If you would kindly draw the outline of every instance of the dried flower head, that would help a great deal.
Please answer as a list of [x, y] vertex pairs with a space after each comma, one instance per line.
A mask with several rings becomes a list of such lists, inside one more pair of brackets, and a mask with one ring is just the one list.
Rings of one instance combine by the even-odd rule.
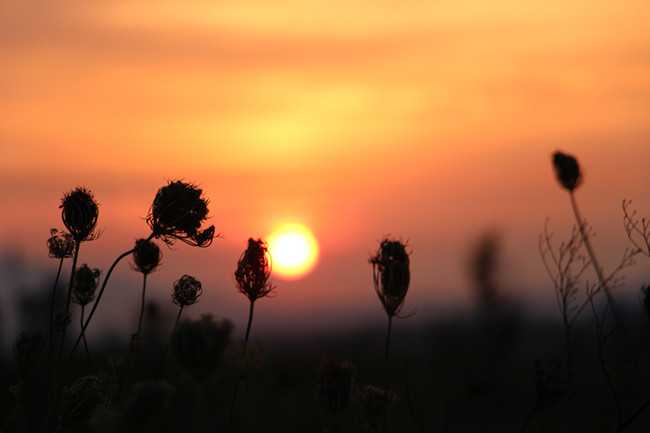
[[72, 236], [68, 233], [62, 232], [59, 235], [57, 229], [51, 227], [50, 232], [50, 238], [47, 240], [46, 244], [49, 250], [49, 257], [62, 259], [65, 258], [70, 258], [74, 254], [75, 242]]
[[95, 297], [95, 293], [99, 283], [100, 269], [92, 269], [87, 266], [87, 264], [84, 264], [76, 270], [73, 278], [72, 289], [72, 301], [79, 305], [84, 306], [91, 302]]
[[237, 286], [240, 292], [246, 295], [252, 302], [273, 292], [274, 287], [268, 281], [271, 273], [270, 256], [266, 242], [260, 239], [256, 240], [249, 238], [248, 242], [248, 246], [244, 253], [240, 256], [236, 270], [234, 274]]
[[211, 226], [204, 230], [200, 230], [201, 224], [207, 219], [208, 209], [208, 200], [203, 197], [202, 190], [195, 185], [176, 180], [169, 182], [169, 184], [159, 189], [148, 214], [147, 221], [155, 237], [159, 238], [168, 244], [173, 244], [177, 239], [190, 245], [202, 247], [206, 247], [210, 245], [215, 235], [215, 228]]
[[85, 188], [81, 187], [77, 187], [76, 189], [64, 194], [60, 207], [62, 210], [62, 218], [66, 227], [76, 242], [81, 242], [95, 239], [98, 235], [95, 231], [98, 215], [98, 204], [95, 200], [93, 194]]
[[138, 239], [136, 242], [133, 257], [134, 262], [131, 267], [136, 271], [143, 273], [145, 275], [152, 273], [159, 265], [162, 258], [162, 253], [157, 244], [152, 241], [148, 241], [145, 239]]
[[175, 282], [173, 286], [172, 297], [173, 303], [182, 307], [186, 307], [195, 304], [202, 293], [202, 283], [190, 275], [183, 275], [180, 279]]
[[72, 319], [71, 312], [63, 310], [58, 310], [54, 313], [53, 322], [53, 326], [56, 332], [61, 332], [71, 323]]
[[553, 155], [553, 164], [557, 178], [561, 185], [569, 191], [572, 191], [580, 185], [582, 181], [582, 178], [579, 166], [577, 160], [572, 156], [557, 151]]
[[186, 320], [180, 323], [173, 336], [171, 348], [175, 356], [185, 371], [197, 381], [203, 381], [211, 374], [221, 359], [224, 352], [229, 343], [233, 328], [232, 322], [227, 319], [215, 322], [210, 315], [203, 315], [200, 320]]
[[386, 239], [381, 242], [380, 246], [375, 255], [370, 257], [370, 262], [373, 268], [373, 278], [375, 289], [389, 317], [395, 316], [402, 308], [409, 284], [410, 280], [409, 257], [404, 244], [399, 241], [393, 241]]
[[348, 408], [358, 392], [357, 371], [356, 366], [348, 361], [337, 362], [333, 357], [322, 358], [319, 363], [318, 372], [317, 399], [323, 409], [330, 414], [337, 414], [345, 412]]
[[18, 377], [24, 379], [37, 365], [44, 346], [42, 335], [39, 333], [30, 334], [30, 333], [21, 332], [14, 345], [13, 352], [14, 358], [16, 362], [18, 370]]

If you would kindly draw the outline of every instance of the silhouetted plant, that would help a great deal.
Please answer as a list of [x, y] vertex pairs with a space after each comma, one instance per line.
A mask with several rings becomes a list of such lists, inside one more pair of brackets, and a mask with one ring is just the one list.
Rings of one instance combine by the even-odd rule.
[[325, 431], [344, 431], [350, 423], [353, 415], [352, 406], [357, 404], [359, 389], [356, 366], [348, 361], [337, 361], [332, 357], [327, 357], [320, 360], [318, 367], [318, 383], [316, 389], [316, 397], [324, 417]]
[[409, 285], [410, 281], [409, 255], [406, 251], [406, 247], [402, 242], [394, 240], [384, 239], [381, 243], [375, 255], [371, 256], [369, 260], [373, 269], [373, 279], [375, 290], [385, 310], [388, 317], [388, 326], [385, 351], [385, 386], [388, 386], [388, 371], [392, 322], [393, 317], [397, 316], [402, 309]]
[[[234, 273], [235, 280], [238, 290], [248, 298], [250, 303], [248, 321], [241, 355], [243, 364], [246, 364], [246, 354], [253, 317], [255, 300], [268, 296], [273, 293], [275, 287], [269, 282], [271, 271], [271, 259], [266, 242], [260, 239], [249, 238], [247, 247], [238, 260], [237, 267]], [[236, 381], [231, 404], [228, 427], [229, 432], [231, 428], [238, 387], [241, 376]]]
[[392, 390], [386, 389], [372, 385], [365, 385], [360, 394], [360, 399], [361, 405], [364, 411], [364, 418], [366, 423], [372, 430], [377, 431], [386, 427], [386, 415], [389, 408], [397, 403], [397, 396]]
[[[75, 271], [72, 286], [72, 301], [81, 306], [80, 322], [80, 326], [83, 327], [84, 319], [85, 306], [93, 300], [99, 283], [100, 269], [91, 269], [85, 264]], [[85, 350], [90, 367], [94, 370], [87, 341], [84, 334], [83, 341]]]

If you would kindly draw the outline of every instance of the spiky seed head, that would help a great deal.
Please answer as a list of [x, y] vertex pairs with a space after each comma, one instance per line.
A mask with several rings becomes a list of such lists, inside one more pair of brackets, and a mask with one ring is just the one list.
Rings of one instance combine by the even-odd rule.
[[345, 412], [349, 407], [352, 401], [356, 396], [358, 392], [357, 371], [356, 366], [352, 363], [348, 361], [337, 361], [332, 357], [325, 357], [319, 362], [318, 371], [317, 399], [321, 407], [330, 414], [333, 415]]
[[202, 283], [190, 275], [184, 275], [174, 283], [172, 293], [172, 299], [174, 304], [182, 307], [186, 307], [195, 304], [202, 293]]
[[98, 204], [90, 190], [82, 187], [77, 188], [63, 195], [61, 207], [62, 211], [62, 219], [64, 224], [76, 242], [81, 242], [95, 239], [98, 235], [95, 231], [98, 218]]
[[174, 333], [171, 344], [172, 351], [186, 373], [199, 382], [203, 381], [208, 378], [218, 364], [229, 343], [233, 328], [232, 322], [227, 319], [216, 321], [209, 315], [204, 315], [198, 320], [184, 320], [178, 327]]
[[72, 257], [74, 252], [75, 242], [72, 236], [68, 233], [62, 232], [59, 234], [57, 229], [51, 227], [50, 232], [50, 238], [46, 242], [49, 252], [49, 257], [63, 259]]
[[375, 289], [386, 312], [391, 317], [397, 315], [402, 308], [408, 289], [410, 281], [409, 255], [406, 250], [406, 246], [402, 242], [394, 240], [384, 239], [381, 243], [375, 255], [371, 256], [369, 260], [373, 268], [373, 280]]
[[14, 345], [13, 350], [14, 359], [15, 359], [18, 371], [18, 377], [24, 379], [37, 365], [44, 346], [43, 338], [41, 333], [32, 333], [21, 332]]
[[577, 188], [582, 183], [582, 178], [578, 162], [575, 157], [558, 151], [553, 154], [553, 164], [557, 179], [564, 188], [571, 192]]
[[155, 237], [159, 238], [168, 244], [173, 244], [177, 239], [193, 246], [206, 247], [210, 245], [215, 235], [214, 225], [201, 231], [201, 225], [207, 220], [208, 210], [208, 200], [203, 196], [203, 192], [196, 185], [176, 180], [159, 189], [148, 214], [147, 221]]
[[73, 277], [72, 292], [72, 301], [80, 306], [84, 306], [91, 302], [95, 297], [95, 293], [99, 283], [100, 269], [92, 269], [87, 266], [87, 264], [84, 264], [76, 270]]
[[269, 283], [271, 271], [271, 263], [267, 243], [260, 239], [249, 238], [247, 248], [242, 254], [239, 259], [235, 273], [235, 280], [239, 291], [247, 296], [251, 302], [268, 295], [274, 290], [274, 286]]
[[133, 261], [132, 268], [136, 271], [143, 273], [144, 275], [148, 275], [156, 270], [160, 263], [162, 258], [162, 253], [157, 244], [152, 241], [144, 239], [138, 239], [135, 244], [135, 248], [133, 254]]

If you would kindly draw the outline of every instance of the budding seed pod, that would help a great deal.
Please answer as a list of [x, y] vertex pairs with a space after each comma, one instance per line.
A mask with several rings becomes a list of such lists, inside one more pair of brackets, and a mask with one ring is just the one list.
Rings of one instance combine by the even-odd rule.
[[582, 183], [582, 178], [579, 166], [577, 160], [572, 156], [558, 152], [553, 153], [553, 164], [557, 179], [564, 188], [571, 192], [577, 188]]
[[72, 317], [70, 312], [63, 310], [57, 310], [54, 314], [53, 320], [53, 324], [55, 331], [60, 332], [64, 330], [72, 321]]
[[146, 275], [153, 273], [159, 265], [162, 258], [162, 253], [157, 244], [151, 241], [147, 241], [146, 239], [138, 239], [136, 242], [133, 257], [134, 262], [132, 266], [133, 269]]
[[84, 306], [91, 302], [95, 297], [95, 293], [99, 283], [100, 269], [91, 269], [85, 264], [76, 270], [73, 278], [72, 291], [72, 301], [79, 305]]
[[391, 241], [386, 239], [381, 242], [380, 246], [375, 255], [370, 257], [370, 262], [373, 268], [373, 280], [376, 291], [387, 313], [391, 317], [399, 313], [403, 305], [410, 281], [409, 256], [405, 249], [405, 245], [398, 241]]
[[256, 240], [249, 238], [247, 250], [240, 257], [234, 276], [237, 286], [240, 292], [244, 294], [253, 302], [257, 299], [266, 296], [273, 291], [274, 287], [268, 283], [271, 273], [271, 269], [267, 244], [260, 239]]
[[169, 184], [159, 189], [147, 217], [147, 221], [155, 237], [159, 238], [169, 244], [173, 244], [176, 239], [193, 246], [206, 247], [210, 245], [215, 233], [214, 225], [204, 230], [200, 230], [201, 224], [207, 219], [208, 209], [208, 200], [203, 197], [202, 190], [195, 185], [179, 181], [171, 181]]
[[62, 210], [62, 217], [64, 224], [76, 242], [82, 242], [96, 238], [95, 229], [98, 217], [98, 205], [90, 191], [82, 187], [79, 187], [65, 194], [60, 207]]
[[195, 304], [202, 293], [202, 283], [190, 275], [183, 275], [180, 279], [175, 282], [173, 286], [172, 297], [173, 303], [182, 307], [186, 307]]

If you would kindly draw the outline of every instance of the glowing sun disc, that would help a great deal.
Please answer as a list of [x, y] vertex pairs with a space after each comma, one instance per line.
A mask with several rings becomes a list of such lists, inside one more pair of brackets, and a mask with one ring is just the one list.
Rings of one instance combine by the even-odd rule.
[[305, 276], [311, 272], [317, 263], [319, 250], [317, 241], [313, 234], [305, 226], [298, 224], [293, 223], [280, 226], [268, 237], [268, 244], [269, 250], [272, 260], [272, 271], [279, 277], [286, 280], [293, 280], [301, 278]]

